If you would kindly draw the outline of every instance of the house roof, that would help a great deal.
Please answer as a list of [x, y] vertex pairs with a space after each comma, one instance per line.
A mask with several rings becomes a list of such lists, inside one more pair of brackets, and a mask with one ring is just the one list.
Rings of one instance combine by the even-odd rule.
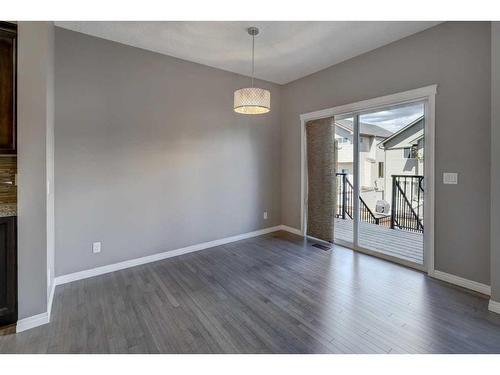
[[[383, 138], [390, 137], [393, 133], [379, 126], [371, 124], [360, 122], [360, 135], [373, 136]], [[352, 133], [353, 131], [353, 122], [349, 120], [335, 120], [335, 124], [347, 130]]]
[[[395, 138], [399, 135], [407, 131], [414, 126], [422, 121], [424, 116], [420, 116], [412, 122], [407, 125], [391, 135], [391, 136], [385, 139], [381, 142], [380, 142], [379, 146], [385, 147], [385, 144], [389, 142]], [[423, 131], [422, 134], [417, 134], [413, 141], [415, 141], [421, 138], [423, 138]]]

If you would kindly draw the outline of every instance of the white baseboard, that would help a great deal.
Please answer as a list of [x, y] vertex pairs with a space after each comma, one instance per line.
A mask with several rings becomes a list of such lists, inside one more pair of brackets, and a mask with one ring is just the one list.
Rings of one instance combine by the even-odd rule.
[[117, 263], [83, 271], [61, 276], [55, 278], [50, 289], [47, 301], [47, 312], [19, 320], [18, 320], [16, 328], [17, 333], [21, 332], [49, 323], [50, 321], [52, 307], [56, 286], [74, 281], [104, 274], [127, 268], [189, 253], [237, 241], [254, 237], [266, 234], [280, 230], [283, 230], [281, 225], [230, 237], [198, 244], [178, 249], [131, 260]]
[[[56, 277], [52, 285], [48, 298], [47, 307], [48, 311], [34, 316], [19, 320], [17, 324], [16, 332], [21, 332], [50, 322], [51, 311], [56, 286], [75, 281], [116, 271], [173, 257], [218, 246], [229, 243], [262, 235], [281, 230], [302, 236], [301, 230], [284, 225], [280, 225], [234, 236], [198, 244], [152, 255], [90, 269]], [[434, 270], [430, 276], [483, 294], [490, 295], [491, 291], [490, 286], [473, 281], [440, 271]], [[500, 303], [492, 300], [489, 301], [489, 310], [500, 314]]]
[[469, 289], [489, 296], [491, 295], [491, 287], [488, 285], [480, 283], [467, 279], [451, 274], [446, 273], [438, 270], [434, 270], [434, 271], [428, 275], [437, 279]]
[[297, 235], [301, 236], [303, 235], [300, 229], [298, 229], [285, 225], [281, 225], [280, 228], [280, 230], [286, 231]]
[[45, 324], [49, 323], [49, 316], [47, 312], [46, 312], [26, 318], [17, 321], [16, 330], [17, 333], [25, 331]]
[[490, 298], [488, 307], [489, 311], [496, 312], [494, 313], [500, 314], [500, 302], [495, 301], [491, 299]]
[[280, 226], [271, 227], [255, 231], [234, 236], [216, 240], [197, 244], [182, 248], [155, 254], [143, 257], [86, 270], [60, 276], [55, 278], [55, 285], [60, 285], [75, 281], [100, 275], [128, 268], [165, 259], [181, 255], [214, 247], [233, 242], [258, 236], [281, 230], [283, 226], [279, 225]]
[[46, 324], [50, 322], [51, 313], [55, 290], [55, 282], [53, 282], [51, 287], [49, 293], [47, 301], [47, 312], [46, 312], [22, 319], [17, 321], [16, 328], [16, 332], [18, 333]]

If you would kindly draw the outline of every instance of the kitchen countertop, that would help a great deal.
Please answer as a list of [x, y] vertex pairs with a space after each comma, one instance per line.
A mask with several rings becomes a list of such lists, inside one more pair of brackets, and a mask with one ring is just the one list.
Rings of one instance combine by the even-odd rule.
[[0, 204], [0, 217], [4, 217], [17, 216], [17, 204], [15, 203], [6, 203], [4, 204]]

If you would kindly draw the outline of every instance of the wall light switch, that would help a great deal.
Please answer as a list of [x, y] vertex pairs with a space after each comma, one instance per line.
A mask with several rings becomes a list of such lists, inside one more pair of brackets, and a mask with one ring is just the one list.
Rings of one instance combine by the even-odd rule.
[[456, 173], [452, 173], [446, 172], [444, 173], [443, 174], [443, 184], [458, 184], [458, 174]]
[[266, 221], [268, 218], [268, 214], [266, 210], [263, 214], [263, 217]]
[[92, 248], [92, 250], [94, 254], [102, 252], [101, 251], [101, 242], [94, 242]]

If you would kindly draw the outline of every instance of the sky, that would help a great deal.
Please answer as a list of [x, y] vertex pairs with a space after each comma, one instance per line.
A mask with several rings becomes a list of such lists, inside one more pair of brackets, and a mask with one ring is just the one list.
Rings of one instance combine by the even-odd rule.
[[360, 116], [360, 121], [366, 123], [377, 125], [391, 132], [395, 132], [407, 125], [419, 117], [423, 115], [424, 109], [423, 103], [412, 103], [406, 105], [393, 108], [372, 113], [366, 114]]

